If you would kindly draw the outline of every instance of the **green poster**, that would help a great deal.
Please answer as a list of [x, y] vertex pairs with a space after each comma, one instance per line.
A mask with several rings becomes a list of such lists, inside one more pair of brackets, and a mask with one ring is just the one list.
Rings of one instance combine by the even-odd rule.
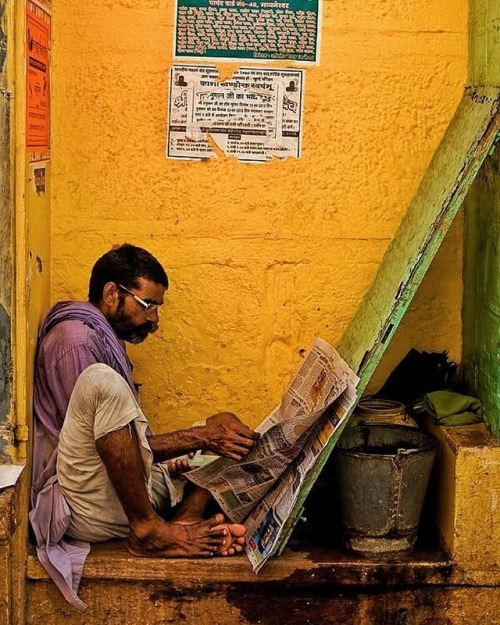
[[177, 0], [176, 9], [175, 57], [224, 59], [289, 60], [318, 63], [320, 11], [319, 0]]

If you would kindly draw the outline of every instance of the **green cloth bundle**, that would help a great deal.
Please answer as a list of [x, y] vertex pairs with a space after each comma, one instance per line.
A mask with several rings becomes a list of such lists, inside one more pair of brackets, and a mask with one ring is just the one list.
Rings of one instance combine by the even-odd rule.
[[446, 391], [435, 391], [425, 395], [423, 401], [423, 407], [430, 416], [437, 423], [444, 426], [450, 426], [474, 424], [482, 421], [482, 406], [480, 401], [476, 398], [445, 390]]

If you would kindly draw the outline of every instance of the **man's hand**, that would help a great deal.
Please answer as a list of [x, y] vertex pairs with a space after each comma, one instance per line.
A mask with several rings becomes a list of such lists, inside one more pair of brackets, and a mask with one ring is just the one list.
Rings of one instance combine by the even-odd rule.
[[[260, 436], [240, 421], [236, 415], [226, 412], [222, 412], [206, 418], [206, 424], [197, 426], [183, 430], [156, 435], [149, 435], [148, 441], [153, 452], [154, 462], [162, 462], [199, 450], [208, 452], [234, 460], [241, 461], [254, 447]], [[177, 469], [176, 465], [172, 467], [173, 471]]]
[[240, 461], [245, 458], [254, 447], [260, 435], [241, 422], [239, 418], [232, 413], [226, 412], [222, 412], [214, 415], [206, 419], [205, 433], [206, 435], [206, 450], [233, 460]]
[[163, 463], [167, 467], [170, 477], [176, 479], [185, 479], [183, 476], [184, 473], [190, 471], [191, 469], [188, 459], [184, 458], [175, 458], [175, 459], [163, 461], [162, 465]]

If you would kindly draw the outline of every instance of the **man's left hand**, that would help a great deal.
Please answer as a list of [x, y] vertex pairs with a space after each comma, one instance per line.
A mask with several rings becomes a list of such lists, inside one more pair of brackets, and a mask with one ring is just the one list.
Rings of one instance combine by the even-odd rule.
[[245, 458], [254, 447], [260, 435], [252, 430], [246, 425], [233, 413], [223, 412], [214, 415], [206, 419], [206, 424], [205, 429], [207, 437], [207, 443], [206, 450], [233, 460], [240, 461]]

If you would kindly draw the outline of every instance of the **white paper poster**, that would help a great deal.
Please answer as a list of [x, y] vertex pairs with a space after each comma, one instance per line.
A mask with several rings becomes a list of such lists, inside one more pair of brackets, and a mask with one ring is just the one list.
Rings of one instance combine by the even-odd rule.
[[171, 68], [167, 144], [167, 157], [177, 159], [199, 159], [217, 156], [217, 148], [227, 156], [234, 156], [242, 161], [265, 162], [273, 158], [300, 157], [301, 148], [304, 70], [296, 69], [274, 69], [241, 68], [230, 79], [219, 82], [217, 68], [212, 66], [176, 65]]

